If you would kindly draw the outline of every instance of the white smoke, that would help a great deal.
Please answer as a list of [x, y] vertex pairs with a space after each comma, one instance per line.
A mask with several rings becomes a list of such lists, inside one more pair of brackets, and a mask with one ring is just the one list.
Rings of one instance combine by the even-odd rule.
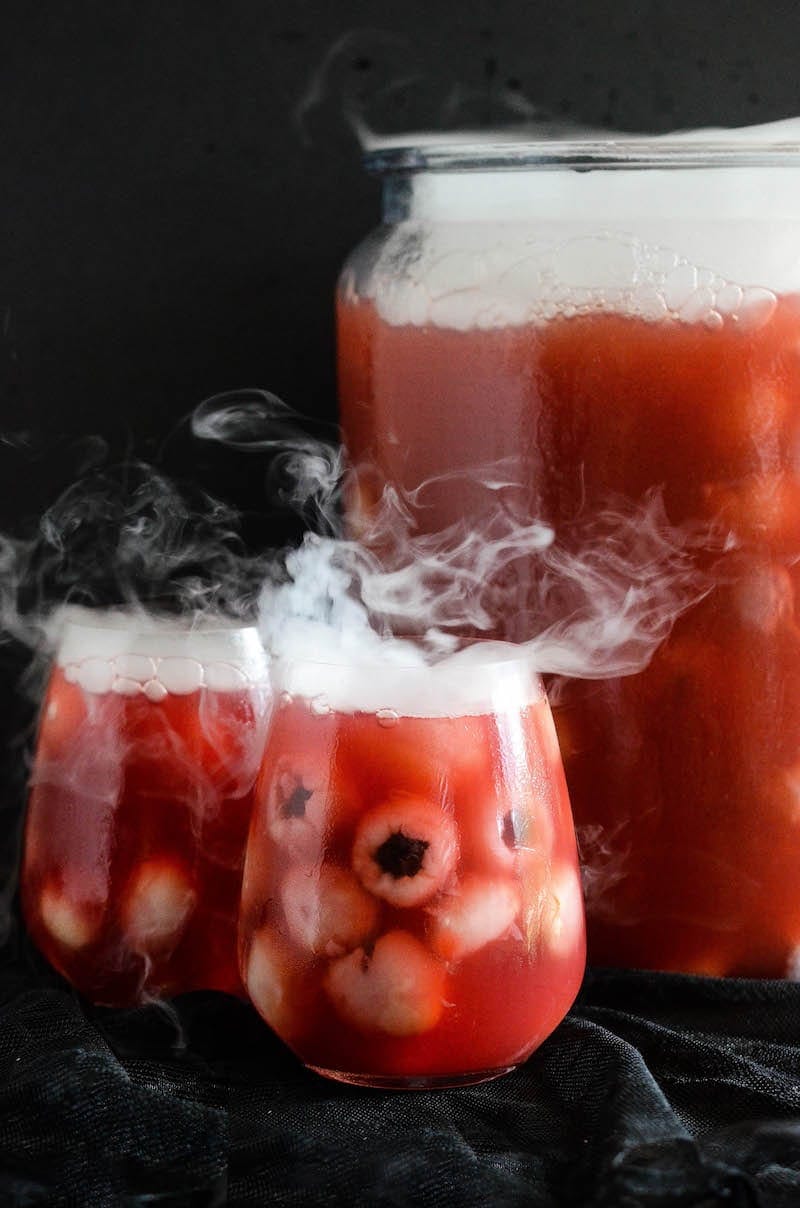
[[217, 396], [203, 404], [193, 419], [194, 435], [279, 459], [284, 501], [317, 519], [317, 529], [271, 565], [260, 594], [260, 625], [266, 645], [277, 657], [320, 641], [356, 659], [399, 658], [394, 642], [401, 641], [407, 657], [411, 641], [431, 662], [480, 637], [509, 641], [541, 674], [599, 679], [641, 671], [680, 614], [710, 588], [710, 581], [696, 570], [692, 554], [698, 543], [708, 544], [708, 534], [670, 525], [657, 490], [637, 502], [610, 499], [605, 510], [580, 518], [561, 534], [540, 517], [526, 514], [520, 503], [530, 472], [524, 461], [512, 458], [445, 477], [464, 480], [485, 496], [481, 523], [461, 521], [435, 533], [419, 531], [414, 511], [433, 479], [407, 494], [387, 485], [359, 541], [346, 536], [340, 510], [349, 472], [338, 449], [306, 436], [288, 408], [272, 394], [250, 390]]
[[434, 131], [449, 132], [460, 138], [474, 138], [479, 131], [528, 137], [560, 136], [580, 129], [554, 114], [525, 92], [519, 79], [508, 80], [498, 73], [493, 55], [484, 47], [479, 47], [471, 63], [465, 63], [460, 74], [451, 69], [434, 44], [418, 42], [407, 33], [385, 28], [358, 27], [345, 32], [329, 45], [308, 78], [293, 108], [293, 121], [304, 143], [329, 141], [331, 128], [343, 127], [354, 135], [363, 149], [374, 149], [386, 142], [412, 141], [415, 145]]
[[[0, 621], [5, 641], [35, 652], [25, 683], [29, 697], [42, 692], [45, 665], [59, 640], [59, 608], [67, 603], [99, 608], [121, 605], [131, 618], [176, 617], [191, 627], [218, 617], [248, 621], [259, 615], [263, 641], [274, 655], [288, 659], [320, 656], [345, 667], [393, 663], [403, 668], [436, 664], [444, 669], [439, 708], [453, 690], [474, 709], [483, 697], [471, 655], [496, 661], [523, 656], [532, 670], [554, 676], [605, 677], [632, 673], [644, 667], [678, 615], [709, 587], [692, 566], [697, 534], [670, 525], [657, 492], [636, 503], [611, 501], [603, 513], [581, 518], [564, 534], [522, 506], [530, 469], [515, 458], [449, 476], [456, 491], [465, 476], [472, 492], [485, 495], [482, 525], [460, 521], [437, 533], [423, 532], [416, 523], [432, 481], [408, 494], [386, 487], [358, 541], [346, 532], [342, 514], [351, 472], [336, 444], [317, 439], [282, 401], [266, 391], [246, 390], [207, 399], [191, 417], [194, 436], [257, 455], [264, 467], [267, 494], [298, 514], [308, 527], [302, 540], [290, 549], [250, 551], [240, 538], [235, 510], [203, 493], [182, 488], [149, 466], [128, 466], [121, 476], [94, 465], [49, 508], [29, 540], [0, 539]], [[10, 882], [0, 904], [0, 920], [9, 920]]]

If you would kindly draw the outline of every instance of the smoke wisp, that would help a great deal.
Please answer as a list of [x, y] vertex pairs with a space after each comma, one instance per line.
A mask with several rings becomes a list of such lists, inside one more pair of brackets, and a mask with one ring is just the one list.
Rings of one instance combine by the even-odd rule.
[[[474, 137], [477, 131], [491, 131], [493, 136], [538, 137], [559, 136], [579, 129], [526, 93], [520, 79], [500, 74], [490, 46], [481, 44], [465, 57], [461, 73], [448, 69], [436, 43], [420, 44], [406, 33], [386, 28], [357, 27], [345, 32], [327, 46], [293, 107], [293, 122], [305, 144], [329, 141], [331, 128], [343, 127], [354, 135], [363, 149], [375, 149], [385, 142], [397, 143], [407, 132], [422, 132], [422, 141], [438, 136]], [[415, 133], [412, 140], [417, 144], [421, 135]]]
[[269, 393], [251, 390], [216, 396], [202, 405], [193, 420], [194, 435], [272, 457], [271, 474], [278, 477], [283, 501], [316, 522], [298, 547], [274, 559], [259, 597], [262, 633], [268, 647], [279, 654], [298, 626], [328, 635], [352, 654], [359, 640], [375, 654], [391, 639], [414, 640], [429, 658], [437, 658], [480, 636], [509, 641], [522, 648], [536, 670], [547, 675], [593, 678], [632, 674], [645, 666], [679, 614], [710, 588], [710, 580], [697, 570], [692, 551], [709, 536], [670, 524], [658, 491], [649, 492], [641, 501], [611, 500], [603, 511], [579, 518], [563, 533], [521, 506], [531, 469], [516, 457], [446, 477], [454, 491], [466, 484], [484, 497], [478, 524], [472, 516], [433, 533], [420, 527], [421, 504], [434, 479], [407, 493], [386, 483], [357, 539], [347, 534], [341, 507], [363, 469], [346, 467], [339, 448], [307, 437], [289, 407]]

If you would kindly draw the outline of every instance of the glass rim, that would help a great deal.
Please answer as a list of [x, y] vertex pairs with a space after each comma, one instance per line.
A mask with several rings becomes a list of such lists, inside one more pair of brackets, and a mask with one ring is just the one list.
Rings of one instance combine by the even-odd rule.
[[[385, 671], [387, 675], [405, 675], [440, 673], [467, 674], [471, 672], [490, 673], [508, 669], [518, 668], [542, 679], [542, 672], [535, 667], [532, 654], [526, 655], [524, 645], [485, 638], [476, 638], [459, 650], [431, 660], [424, 660], [417, 663], [408, 663], [364, 656], [336, 660], [311, 654], [277, 653], [268, 650], [273, 673], [277, 679], [284, 669], [317, 667], [326, 671], [348, 673]], [[465, 651], [490, 647], [505, 647], [509, 652], [504, 656], [498, 649], [497, 656], [472, 662], [468, 659], [457, 659]]]
[[183, 617], [165, 612], [150, 612], [126, 611], [123, 605], [96, 609], [81, 605], [67, 605], [57, 609], [51, 614], [50, 623], [57, 626], [57, 637], [60, 642], [66, 629], [83, 629], [90, 632], [117, 633], [139, 638], [146, 638], [154, 636], [218, 636], [222, 637], [251, 632], [261, 638], [257, 622], [217, 616], [208, 619]]
[[506, 171], [530, 169], [568, 169], [576, 171], [606, 170], [800, 167], [800, 140], [767, 142], [750, 139], [711, 139], [688, 142], [677, 136], [672, 138], [624, 136], [619, 138], [515, 139], [426, 140], [379, 144], [367, 150], [363, 157], [366, 170], [371, 174], [385, 176], [432, 172]]
[[94, 611], [81, 608], [63, 610], [68, 614], [51, 626], [49, 643], [54, 664], [64, 668], [91, 668], [103, 663], [114, 667], [123, 680], [138, 679], [142, 673], [149, 680], [163, 664], [172, 667], [190, 663], [205, 667], [228, 665], [236, 668], [251, 680], [267, 680], [270, 659], [265, 649], [257, 626], [234, 623], [226, 627], [212, 624], [205, 628], [176, 617], [174, 625], [162, 616], [112, 609]]
[[279, 700], [285, 695], [287, 702], [304, 701], [318, 716], [359, 713], [368, 713], [390, 722], [402, 717], [435, 719], [482, 715], [514, 711], [548, 701], [543, 679], [530, 658], [510, 644], [505, 658], [498, 658], [496, 651], [487, 651], [483, 661], [449, 661], [445, 658], [433, 663], [415, 664], [352, 660], [338, 663], [300, 654], [271, 658], [270, 680]]

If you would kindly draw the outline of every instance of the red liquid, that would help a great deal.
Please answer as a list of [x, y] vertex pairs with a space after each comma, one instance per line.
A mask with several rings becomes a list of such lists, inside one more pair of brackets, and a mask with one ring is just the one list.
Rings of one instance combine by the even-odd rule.
[[[537, 514], [559, 526], [604, 506], [613, 495], [639, 500], [650, 487], [662, 487], [670, 522], [716, 523], [738, 546], [717, 565], [719, 587], [681, 620], [644, 673], [624, 680], [569, 685], [557, 717], [570, 793], [588, 872], [589, 958], [597, 963], [727, 974], [785, 976], [800, 944], [800, 639], [796, 603], [800, 546], [800, 303], [787, 296], [759, 326], [726, 319], [720, 328], [599, 314], [489, 331], [387, 325], [369, 304], [339, 304], [341, 418], [352, 459], [375, 464], [378, 479], [413, 488], [430, 475], [521, 452], [531, 463], [530, 504]], [[428, 531], [477, 513], [486, 499], [451, 480], [429, 490], [415, 520]], [[371, 508], [368, 485], [352, 507], [355, 526]], [[706, 567], [719, 556], [710, 550], [698, 560]]]
[[274, 714], [258, 784], [244, 877], [241, 935], [243, 977], [257, 1009], [308, 1066], [342, 1079], [376, 1085], [449, 1084], [493, 1076], [524, 1060], [562, 1020], [581, 983], [585, 954], [583, 915], [572, 821], [552, 721], [542, 699], [517, 714], [443, 719], [398, 718], [390, 727], [366, 713], [315, 715], [303, 701], [281, 705]]
[[154, 702], [142, 695], [93, 694], [66, 680], [62, 668], [55, 668], [44, 704], [28, 810], [21, 890], [26, 923], [39, 949], [74, 986], [94, 1001], [106, 1005], [128, 1005], [151, 995], [170, 995], [203, 987], [242, 994], [236, 959], [236, 929], [244, 849], [263, 730], [263, 689], [216, 691], [204, 688]]

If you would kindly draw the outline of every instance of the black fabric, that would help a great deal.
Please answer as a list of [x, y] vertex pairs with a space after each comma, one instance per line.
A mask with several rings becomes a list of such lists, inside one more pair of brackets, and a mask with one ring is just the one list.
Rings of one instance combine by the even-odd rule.
[[774, 982], [721, 981], [630, 972], [589, 971], [578, 1003], [558, 1030], [523, 1068], [496, 1082], [454, 1091], [387, 1093], [345, 1087], [308, 1074], [245, 1004], [213, 993], [188, 995], [172, 1004], [127, 1011], [96, 1010], [81, 1000], [38, 960], [9, 958], [0, 976], [0, 1204], [92, 1207], [149, 1205], [429, 1205], [433, 1208], [521, 1205], [596, 1208], [679, 1208], [720, 1204], [735, 1208], [795, 1208], [800, 1202], [800, 985]]

